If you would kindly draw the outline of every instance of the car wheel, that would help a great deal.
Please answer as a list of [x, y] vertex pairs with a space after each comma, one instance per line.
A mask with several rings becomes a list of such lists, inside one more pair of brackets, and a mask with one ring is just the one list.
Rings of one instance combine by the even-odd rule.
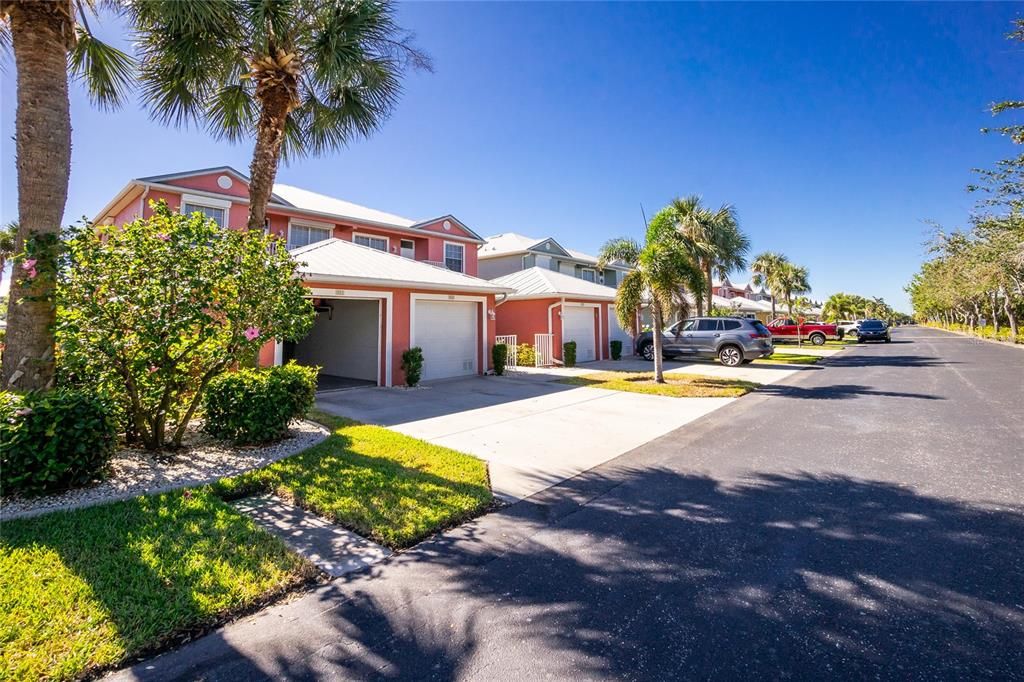
[[718, 353], [720, 362], [724, 365], [730, 367], [734, 367], [740, 365], [744, 359], [741, 350], [736, 346], [732, 345], [728, 345], [721, 348]]
[[824, 345], [826, 338], [823, 334], [817, 333], [811, 335], [810, 338], [811, 343], [816, 346]]
[[649, 343], [644, 345], [641, 349], [641, 355], [645, 361], [654, 361], [654, 350], [653, 343]]

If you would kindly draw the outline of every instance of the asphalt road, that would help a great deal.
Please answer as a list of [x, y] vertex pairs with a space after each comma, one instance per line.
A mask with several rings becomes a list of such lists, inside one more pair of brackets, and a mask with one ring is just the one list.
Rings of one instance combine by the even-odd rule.
[[120, 674], [154, 679], [363, 678], [580, 679], [747, 678], [1024, 679], [1024, 351], [926, 329], [901, 328], [891, 344], [851, 349], [781, 385], [769, 387], [560, 486], [397, 555], [367, 575], [343, 581], [229, 626], [177, 651]]

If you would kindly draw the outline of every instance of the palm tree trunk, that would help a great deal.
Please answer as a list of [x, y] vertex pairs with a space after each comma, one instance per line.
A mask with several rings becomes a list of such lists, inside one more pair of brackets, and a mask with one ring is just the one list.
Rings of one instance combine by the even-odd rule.
[[261, 106], [261, 111], [257, 129], [256, 142], [250, 167], [250, 181], [249, 190], [250, 206], [248, 222], [248, 230], [263, 230], [266, 225], [266, 211], [272, 193], [278, 167], [283, 142], [286, 119], [292, 107], [293, 98], [286, 86], [279, 84], [257, 93]]
[[705, 263], [705, 274], [707, 290], [706, 295], [707, 312], [710, 315], [713, 308], [713, 291], [712, 268], [712, 263], [709, 258]]
[[72, 9], [69, 1], [41, 2], [24, 1], [5, 3], [9, 13], [11, 34], [17, 71], [16, 145], [19, 224], [15, 242], [15, 253], [23, 252], [27, 241], [37, 240], [50, 248], [43, 248], [35, 268], [39, 275], [22, 283], [14, 270], [8, 305], [8, 326], [0, 386], [22, 390], [46, 389], [52, 387], [55, 375], [53, 326], [55, 321], [53, 291], [56, 256], [55, 248], [67, 197], [70, 167], [71, 141], [70, 108], [68, 90], [67, 53], [72, 37]]
[[652, 296], [652, 303], [651, 307], [652, 317], [652, 337], [654, 353], [654, 377], [656, 383], [665, 383], [663, 369], [662, 337], [663, 331], [663, 323], [661, 307], [656, 298]]

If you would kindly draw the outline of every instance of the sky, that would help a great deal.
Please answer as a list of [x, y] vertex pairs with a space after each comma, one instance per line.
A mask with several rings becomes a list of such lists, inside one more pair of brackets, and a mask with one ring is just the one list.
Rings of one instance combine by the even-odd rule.
[[[493, 3], [408, 3], [399, 6], [399, 21], [434, 59], [434, 73], [411, 73], [397, 111], [378, 133], [334, 153], [281, 166], [277, 180], [414, 219], [452, 213], [483, 236], [512, 231], [538, 237], [554, 236], [564, 246], [595, 253], [609, 237], [643, 238], [643, 210], [648, 217], [679, 195], [700, 194], [708, 205], [733, 204], [756, 252], [777, 250], [810, 269], [813, 299], [839, 291], [879, 297], [909, 312], [904, 286], [922, 261], [929, 220], [953, 227], [964, 224], [975, 200], [964, 191], [975, 169], [1014, 154], [1009, 141], [978, 132], [994, 122], [986, 107], [993, 101], [1022, 97], [1024, 48], [1003, 38], [1024, 7], [1015, 3], [725, 4]], [[72, 84], [73, 158], [65, 222], [94, 215], [130, 178], [226, 164], [247, 173], [252, 146], [214, 141], [200, 129], [168, 129], [151, 120], [135, 101], [113, 114], [92, 108], [79, 84]], [[9, 56], [2, 76], [0, 221], [17, 218], [14, 144], [15, 72]], [[107, 16], [96, 32], [127, 47], [129, 39], [117, 18]]]

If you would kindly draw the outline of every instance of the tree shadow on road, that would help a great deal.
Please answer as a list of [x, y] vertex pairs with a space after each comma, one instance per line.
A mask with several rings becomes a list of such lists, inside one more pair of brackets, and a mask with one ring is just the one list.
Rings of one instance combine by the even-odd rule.
[[[321, 627], [302, 656], [287, 638], [266, 644], [276, 664], [261, 671], [297, 679], [323, 676], [451, 679], [462, 676], [528, 677], [544, 672], [556, 678], [736, 678], [749, 677], [934, 679], [1019, 677], [1024, 667], [1024, 581], [1019, 580], [1024, 562], [1024, 510], [966, 505], [883, 482], [836, 476], [756, 475], [728, 485], [707, 477], [644, 467], [610, 480], [594, 472], [416, 546], [369, 575], [339, 583], [311, 598]], [[243, 652], [216, 657], [246, 666]]]

